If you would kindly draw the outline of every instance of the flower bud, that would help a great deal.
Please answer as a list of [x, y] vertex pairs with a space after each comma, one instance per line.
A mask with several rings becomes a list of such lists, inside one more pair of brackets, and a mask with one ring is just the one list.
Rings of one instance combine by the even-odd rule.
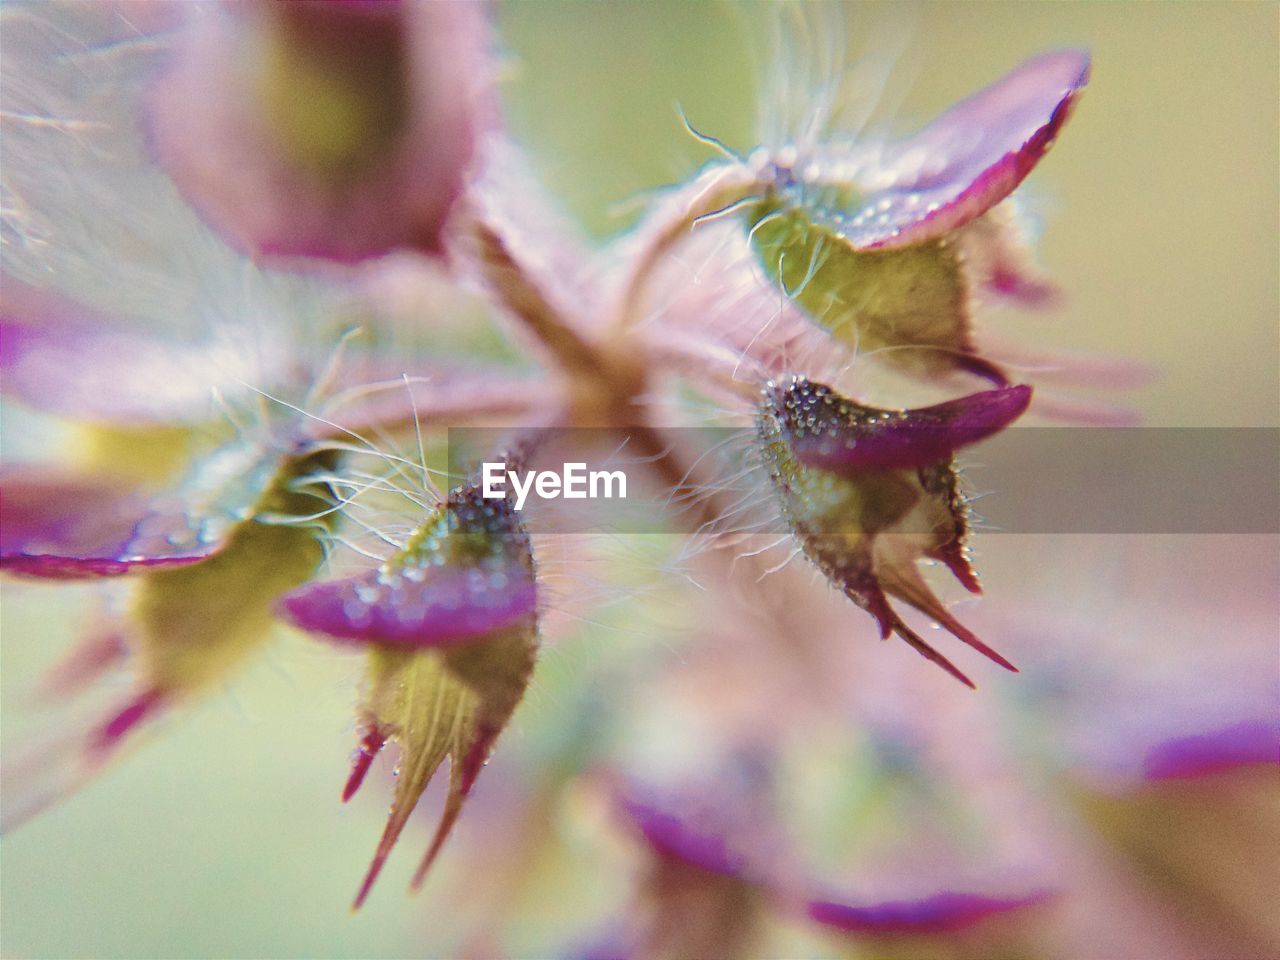
[[977, 394], [932, 407], [913, 410], [885, 410], [857, 404], [825, 386], [797, 376], [766, 387], [757, 422], [764, 457], [786, 518], [804, 553], [834, 585], [877, 620], [883, 637], [896, 633], [923, 655], [971, 687], [971, 680], [915, 633], [888, 604], [891, 595], [926, 614], [960, 639], [1011, 671], [1014, 667], [954, 619], [922, 579], [915, 563], [922, 558], [943, 562], [971, 593], [981, 591], [965, 552], [968, 533], [965, 503], [959, 492], [953, 452], [1001, 430], [1025, 411], [1032, 391], [1021, 385]]
[[388, 822], [354, 904], [361, 906], [424, 790], [446, 757], [451, 760], [449, 789], [441, 821], [413, 882], [418, 885], [435, 859], [496, 740], [521, 699], [533, 669], [538, 640], [534, 566], [529, 537], [509, 501], [482, 498], [478, 485], [459, 486], [391, 559], [364, 576], [306, 586], [282, 600], [282, 613], [299, 627], [338, 640], [368, 646], [368, 692], [361, 712], [365, 734], [343, 800], [355, 794], [377, 752], [390, 740], [400, 744], [400, 771]]

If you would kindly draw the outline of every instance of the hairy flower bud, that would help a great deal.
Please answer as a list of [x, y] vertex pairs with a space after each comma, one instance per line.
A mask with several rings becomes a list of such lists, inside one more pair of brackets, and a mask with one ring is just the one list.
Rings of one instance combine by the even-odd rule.
[[355, 902], [363, 903], [416, 804], [443, 760], [451, 759], [449, 791], [441, 821], [413, 883], [420, 883], [447, 837], [480, 770], [522, 696], [534, 664], [538, 641], [536, 593], [530, 540], [509, 502], [482, 498], [479, 486], [469, 484], [457, 488], [396, 555], [366, 576], [304, 587], [282, 600], [282, 612], [299, 627], [337, 639], [369, 646], [367, 698], [361, 712], [366, 733], [343, 799], [355, 794], [375, 755], [389, 739], [400, 744], [400, 771], [389, 820]]
[[[1036, 288], [1029, 282], [1020, 286], [1013, 256], [1004, 254], [1000, 263], [979, 263], [979, 276], [970, 276], [959, 232], [975, 223], [1017, 187], [1051, 146], [1088, 77], [1088, 55], [1066, 50], [1034, 58], [988, 88], [952, 108], [915, 136], [893, 143], [828, 148], [800, 158], [788, 149], [759, 160], [766, 185], [763, 197], [744, 212], [752, 246], [766, 276], [830, 334], [907, 373], [927, 377], [958, 370], [972, 372], [1000, 384], [1008, 382], [1002, 370], [978, 354], [970, 326], [970, 297], [976, 285], [1003, 287], [1035, 299]], [[982, 250], [990, 251], [992, 230], [983, 229], [974, 241], [987, 237]]]
[[805, 554], [833, 584], [876, 619], [884, 638], [895, 632], [923, 655], [972, 687], [970, 679], [917, 635], [889, 605], [886, 593], [908, 603], [1002, 666], [1014, 668], [952, 617], [921, 578], [915, 562], [927, 558], [945, 563], [970, 592], [980, 591], [966, 555], [967, 522], [964, 501], [958, 491], [953, 451], [1000, 431], [1024, 411], [1030, 399], [1030, 388], [1019, 386], [977, 394], [929, 408], [896, 411], [868, 407], [843, 397], [828, 387], [798, 376], [767, 386], [758, 414], [758, 432], [784, 515]]

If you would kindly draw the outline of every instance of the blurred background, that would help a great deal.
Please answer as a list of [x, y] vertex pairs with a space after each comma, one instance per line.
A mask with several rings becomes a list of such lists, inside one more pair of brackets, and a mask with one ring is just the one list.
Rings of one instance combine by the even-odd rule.
[[[987, 321], [1031, 344], [1136, 359], [1157, 369], [1157, 379], [1118, 398], [1160, 426], [1280, 427], [1280, 125], [1280, 7], [1272, 3], [1088, 4], [937, 3], [919, 6], [852, 4], [845, 9], [852, 52], [874, 37], [905, 38], [879, 121], [907, 131], [1041, 50], [1082, 45], [1094, 52], [1093, 79], [1063, 138], [1023, 189], [1043, 230], [1039, 259], [1070, 296], [1061, 311], [997, 314]], [[395, 957], [451, 955], [475, 916], [450, 853], [422, 893], [409, 899], [403, 892], [427, 832], [423, 820], [409, 830], [369, 903], [355, 916], [346, 909], [384, 819], [390, 785], [376, 774], [349, 806], [337, 803], [354, 737], [352, 710], [359, 661], [283, 632], [270, 654], [225, 691], [172, 721], [94, 783], [0, 842], [5, 957]], [[741, 150], [752, 146], [758, 66], [768, 55], [765, 10], [711, 2], [502, 3], [496, 11], [506, 49], [504, 89], [511, 123], [551, 188], [596, 237], [606, 238], [628, 224], [628, 201], [689, 174], [711, 155], [681, 128], [677, 103], [695, 125]], [[45, 732], [31, 698], [35, 682], [62, 657], [93, 612], [92, 591], [6, 583], [0, 612], [3, 745], [7, 754]], [[560, 735], [582, 677], [608, 675], [624, 687], [634, 659], [679, 656], [662, 637], [618, 630], [606, 614], [604, 626], [576, 628], [544, 656], [525, 702], [502, 740], [494, 767], [510, 756], [531, 764]], [[991, 608], [1032, 605], [1043, 637], [1057, 615], [1065, 626], [1081, 605], [1106, 609], [1131, 576], [1105, 544], [1052, 544], [1034, 555], [1009, 536], [980, 549]], [[1210, 583], [1203, 565], [1142, 559], [1145, 542], [1117, 547], [1139, 567], [1132, 621], [1169, 591], [1224, 591], [1217, 621], [1199, 620], [1205, 645], [1245, 624], [1257, 644], [1276, 641], [1276, 537], [1214, 541], [1227, 589]], [[546, 956], [576, 919], [624, 901], [627, 883], [620, 851], [592, 840], [599, 812], [570, 798], [558, 821], [577, 866], [576, 880], [563, 868], [520, 909], [505, 948], [520, 956]], [[661, 753], [664, 733], [640, 728], [641, 748]], [[1160, 558], [1203, 546], [1155, 544]], [[1074, 550], [1089, 570], [1064, 574]], [[679, 618], [681, 602], [668, 597], [664, 612]]]

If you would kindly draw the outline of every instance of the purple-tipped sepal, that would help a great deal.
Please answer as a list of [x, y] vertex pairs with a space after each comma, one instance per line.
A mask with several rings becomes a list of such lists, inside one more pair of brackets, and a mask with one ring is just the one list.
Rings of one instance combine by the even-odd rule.
[[865, 471], [921, 468], [946, 460], [956, 451], [986, 439], [1006, 428], [1026, 411], [1033, 393], [1029, 386], [1017, 385], [975, 394], [929, 407], [906, 410], [880, 410], [849, 401], [819, 383], [805, 389], [794, 384], [774, 387], [774, 405], [781, 413], [782, 428], [790, 434], [792, 454], [804, 465], [841, 474], [856, 475]]
[[1040, 55], [1026, 62], [986, 88], [953, 106], [914, 136], [872, 149], [854, 148], [845, 157], [838, 151], [816, 165], [820, 179], [850, 184], [858, 190], [858, 205], [831, 214], [833, 223], [856, 250], [881, 250], [907, 247], [940, 238], [976, 220], [1009, 195], [1021, 183], [1052, 146], [1089, 78], [1090, 58], [1086, 50], [1064, 50]]
[[508, 503], [502, 499], [486, 500], [472, 493], [457, 494], [413, 536], [405, 548], [375, 570], [358, 577], [306, 585], [281, 600], [281, 613], [299, 628], [345, 642], [408, 648], [448, 647], [482, 640], [494, 633], [526, 622], [536, 614], [537, 596], [528, 537]]

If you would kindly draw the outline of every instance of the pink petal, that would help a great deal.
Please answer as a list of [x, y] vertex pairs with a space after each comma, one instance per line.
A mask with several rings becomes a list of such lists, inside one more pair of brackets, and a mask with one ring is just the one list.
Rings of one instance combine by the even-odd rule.
[[953, 934], [971, 927], [987, 919], [1044, 903], [1054, 895], [1047, 891], [1037, 891], [1022, 896], [996, 897], [969, 893], [948, 891], [917, 900], [891, 901], [861, 905], [855, 905], [822, 900], [810, 902], [807, 911], [810, 918], [824, 925], [848, 932], [867, 935], [934, 935]]
[[1184, 779], [1207, 775], [1249, 764], [1280, 764], [1280, 731], [1274, 721], [1256, 720], [1201, 734], [1186, 736], [1159, 744], [1147, 754], [1144, 766], [1145, 777], [1153, 780]]
[[[1061, 351], [1030, 347], [990, 331], [983, 331], [982, 350], [1002, 367], [1035, 379], [1038, 388], [1047, 385], [1113, 390], [1135, 390], [1149, 385], [1159, 380], [1160, 372], [1152, 363], [1129, 357]], [[1041, 397], [1038, 389], [1036, 407], [1038, 413]]]
[[90, 685], [126, 659], [128, 654], [127, 634], [125, 629], [114, 621], [96, 626], [45, 678], [41, 685], [41, 696], [51, 702], [64, 701]]
[[1028, 61], [997, 82], [951, 108], [916, 135], [889, 146], [853, 178], [865, 189], [863, 205], [842, 219], [841, 230], [858, 250], [885, 249], [909, 246], [940, 237], [974, 220], [1010, 194], [1021, 183], [1052, 145], [1089, 76], [1089, 54], [1083, 50], [1068, 50], [1045, 54]]
[[1143, 424], [1143, 415], [1131, 406], [1071, 396], [1062, 392], [1038, 389], [1032, 413], [1041, 419], [1088, 427], [1137, 427]]
[[1036, 266], [1030, 254], [1030, 243], [1025, 234], [1010, 201], [999, 205], [975, 219], [957, 234], [966, 273], [976, 288], [984, 292], [1028, 308], [1047, 308], [1059, 305], [1065, 297], [1063, 291]]
[[845, 474], [871, 470], [919, 468], [947, 460], [957, 449], [977, 443], [1004, 429], [1025, 411], [1031, 399], [1031, 387], [1020, 385], [974, 394], [930, 407], [894, 412], [866, 408], [864, 421], [850, 427], [839, 403], [825, 402], [834, 398], [817, 385], [807, 391], [793, 389], [795, 384], [776, 388], [775, 408], [783, 412], [782, 424], [791, 438], [792, 455], [807, 466]]
[[[169, 73], [156, 82], [149, 112], [149, 138], [158, 161], [171, 175], [188, 201], [238, 248], [251, 255], [321, 257], [350, 263], [408, 247], [438, 254], [444, 222], [461, 188], [475, 141], [482, 90], [487, 79], [485, 7], [477, 3], [251, 5], [199, 11]], [[360, 120], [370, 120], [387, 143], [374, 143], [338, 171], [310, 169], [287, 146], [265, 103], [263, 81], [254, 71], [264, 66], [258, 47], [267, 37], [281, 43], [318, 73], [345, 78], [348, 89], [372, 91], [379, 101], [362, 105]], [[382, 76], [372, 65], [398, 64]]]
[[660, 858], [672, 859], [707, 872], [770, 886], [791, 862], [793, 854], [777, 820], [769, 778], [761, 768], [763, 757], [738, 755], [717, 762], [713, 768], [687, 780], [659, 785], [620, 775], [611, 785], [615, 807]]
[[77, 420], [134, 424], [178, 424], [207, 420], [215, 413], [213, 390], [222, 383], [230, 385], [223, 394], [235, 393], [239, 381], [260, 380], [261, 367], [253, 364], [243, 347], [215, 342], [185, 343], [135, 335], [114, 327], [113, 322], [80, 305], [5, 277], [0, 312], [0, 373], [3, 392], [35, 408]]
[[149, 568], [189, 564], [203, 560], [222, 547], [219, 538], [203, 538], [183, 516], [157, 511], [148, 500], [133, 490], [123, 490], [95, 480], [52, 474], [8, 473], [0, 483], [0, 569], [13, 574], [48, 579], [73, 579], [117, 576]]
[[[439, 647], [470, 642], [485, 637], [536, 612], [536, 590], [533, 580], [520, 575], [497, 575], [489, 569], [478, 567], [459, 569], [431, 566], [404, 569], [390, 581], [376, 571], [361, 577], [307, 585], [287, 595], [281, 602], [282, 614], [301, 629], [360, 644], [375, 643], [412, 647]], [[410, 579], [414, 573], [422, 573], [422, 580]]]
[[709, 872], [730, 876], [740, 876], [747, 867], [747, 858], [731, 844], [728, 838], [702, 824], [701, 829], [652, 803], [628, 798], [622, 801], [622, 810], [654, 850], [663, 856], [672, 857]]
[[91, 722], [89, 729], [81, 730], [77, 721], [72, 721], [73, 730], [68, 730], [62, 722], [54, 721], [43, 727], [39, 738], [6, 755], [4, 770], [6, 799], [0, 819], [0, 833], [10, 832], [69, 796], [101, 773], [123, 745], [160, 717], [173, 703], [155, 687], [139, 686], [124, 700], [115, 702]]

